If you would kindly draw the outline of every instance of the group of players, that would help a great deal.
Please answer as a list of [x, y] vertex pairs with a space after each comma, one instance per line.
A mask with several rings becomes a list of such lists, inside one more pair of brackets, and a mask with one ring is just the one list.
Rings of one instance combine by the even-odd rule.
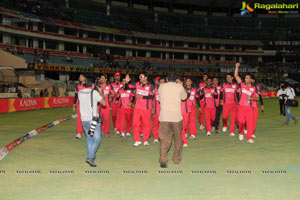
[[[220, 118], [222, 113], [223, 126], [222, 131], [226, 133], [229, 126], [229, 136], [235, 136], [235, 128], [237, 127], [239, 131], [239, 140], [243, 140], [246, 133], [247, 143], [254, 143], [255, 133], [258, 115], [258, 100], [261, 104], [261, 112], [265, 111], [259, 85], [255, 84], [255, 77], [247, 73], [243, 82], [239, 75], [238, 70], [241, 63], [236, 63], [235, 74], [226, 74], [226, 82], [220, 84], [217, 77], [212, 78], [204, 75], [197, 88], [193, 86], [193, 80], [188, 77], [183, 79], [179, 78], [175, 82], [183, 85], [187, 94], [187, 98], [181, 104], [181, 108], [183, 120], [182, 139], [184, 148], [188, 146], [188, 132], [190, 135], [190, 139], [195, 141], [197, 134], [196, 116], [198, 104], [198, 119], [200, 123], [199, 129], [203, 130], [206, 129], [206, 135], [211, 137], [211, 132], [219, 133]], [[154, 143], [158, 143], [159, 139], [159, 120], [160, 108], [158, 88], [167, 81], [165, 78], [159, 77], [154, 78], [154, 84], [149, 83], [147, 73], [140, 73], [138, 82], [133, 82], [128, 74], [121, 81], [121, 77], [120, 73], [115, 73], [113, 82], [109, 84], [106, 74], [101, 75], [96, 84], [101, 88], [100, 94], [105, 98], [107, 107], [98, 106], [99, 113], [103, 119], [101, 126], [101, 131], [108, 139], [110, 128], [111, 116], [116, 135], [120, 135], [122, 139], [130, 136], [132, 131], [133, 137], [135, 142], [132, 146], [136, 147], [142, 144], [141, 136], [142, 136], [144, 147], [149, 145], [148, 139], [153, 132]], [[76, 86], [73, 110], [74, 112], [78, 103], [78, 91], [84, 88], [85, 75], [80, 75], [79, 79], [80, 83]], [[76, 138], [80, 139], [83, 132], [81, 123], [79, 106], [77, 106], [78, 117], [77, 118], [77, 133]], [[229, 115], [231, 119], [229, 125], [228, 121]], [[235, 77], [236, 83], [234, 82]]]

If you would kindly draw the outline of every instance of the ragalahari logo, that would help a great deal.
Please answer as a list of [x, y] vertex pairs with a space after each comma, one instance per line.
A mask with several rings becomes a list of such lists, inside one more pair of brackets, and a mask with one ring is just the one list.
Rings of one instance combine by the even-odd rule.
[[240, 9], [241, 11], [241, 16], [246, 15], [244, 14], [249, 14], [255, 11], [254, 10], [252, 7], [251, 8], [249, 4], [243, 1], [242, 4], [242, 8]]

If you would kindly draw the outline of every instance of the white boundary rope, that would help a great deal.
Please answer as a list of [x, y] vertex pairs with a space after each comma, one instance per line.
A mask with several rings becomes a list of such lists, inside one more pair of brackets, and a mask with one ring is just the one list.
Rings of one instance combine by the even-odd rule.
[[47, 129], [62, 123], [69, 120], [77, 118], [77, 114], [73, 114], [75, 115], [68, 116], [59, 120], [56, 120], [50, 123], [38, 128], [33, 130], [29, 132], [23, 136], [16, 139], [0, 149], [0, 160], [1, 160], [10, 152], [18, 146], [27, 140], [36, 135], [46, 130]]

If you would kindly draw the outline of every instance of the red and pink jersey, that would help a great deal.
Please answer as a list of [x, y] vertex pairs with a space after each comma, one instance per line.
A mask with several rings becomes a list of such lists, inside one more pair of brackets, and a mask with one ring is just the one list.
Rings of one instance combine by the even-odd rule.
[[109, 100], [109, 95], [114, 94], [115, 94], [115, 93], [111, 85], [109, 84], [108, 84], [104, 86], [103, 89], [103, 93], [104, 95], [108, 95], [108, 97], [105, 97], [106, 103], [107, 105], [106, 108], [107, 106], [110, 107]]
[[[208, 85], [206, 83], [202, 82], [200, 82], [199, 85], [199, 87], [197, 91], [199, 94], [202, 90], [202, 89], [206, 87]], [[204, 102], [204, 99], [202, 99], [201, 98], [200, 103], [201, 101]]]
[[[255, 85], [256, 90], [255, 91], [257, 95], [261, 95], [260, 89], [259, 85]], [[252, 107], [257, 108], [258, 104], [257, 106], [258, 102], [259, 101], [252, 101]]]
[[237, 84], [233, 83], [229, 84], [231, 83], [223, 83], [221, 91], [223, 94], [223, 98], [224, 104], [230, 104], [237, 103], [237, 97], [236, 93], [238, 92], [238, 88]]
[[75, 93], [74, 102], [72, 103], [76, 104], [78, 100], [79, 103], [78, 95], [78, 92], [81, 90], [87, 88], [82, 85], [84, 84], [80, 84], [80, 83], [76, 85], [75, 88]]
[[143, 84], [139, 82], [134, 85], [129, 86], [129, 88], [135, 88], [135, 94], [138, 95], [136, 94], [143, 96], [143, 98], [136, 98], [136, 101], [135, 108], [143, 110], [151, 110], [152, 99], [154, 98], [155, 90], [154, 92], [154, 87], [153, 85], [149, 83]]
[[[117, 94], [120, 88], [124, 86], [123, 85], [122, 83], [111, 83], [112, 86], [115, 93], [116, 94]], [[112, 99], [113, 103], [114, 103], [116, 99], [116, 97], [115, 97]]]
[[256, 97], [257, 95], [256, 91], [256, 87], [251, 85], [252, 86], [248, 86], [244, 83], [241, 83], [240, 86], [240, 96], [239, 105], [243, 106], [252, 107], [252, 103], [255, 101], [251, 101], [250, 99], [247, 99], [251, 97]]
[[205, 103], [204, 106], [206, 108], [214, 108], [216, 107], [215, 96], [217, 96], [217, 92], [215, 88], [205, 88], [207, 87], [203, 88], [201, 94], [201, 98], [203, 98]]
[[187, 100], [181, 102], [181, 109], [182, 113], [189, 113], [193, 111], [191, 110], [195, 108], [195, 103], [197, 92], [198, 91], [194, 88], [185, 88], [186, 93], [187, 92], [189, 96]]
[[215, 87], [218, 97], [219, 98], [215, 99], [216, 105], [217, 108], [220, 104], [220, 96], [222, 87], [219, 85]]
[[75, 93], [77, 93], [81, 90], [86, 88], [87, 87], [83, 86], [83, 84], [77, 84], [75, 87]]
[[118, 94], [116, 95], [116, 99], [119, 99], [119, 103], [121, 108], [133, 108], [130, 106], [127, 105], [131, 102], [134, 95], [133, 91], [131, 90], [126, 90], [123, 88], [121, 88], [118, 90]]

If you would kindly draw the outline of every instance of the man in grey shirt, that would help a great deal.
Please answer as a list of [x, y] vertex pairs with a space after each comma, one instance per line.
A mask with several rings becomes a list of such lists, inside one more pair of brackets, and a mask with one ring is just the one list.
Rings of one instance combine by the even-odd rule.
[[161, 110], [159, 118], [160, 125], [159, 127], [160, 149], [160, 157], [159, 161], [162, 168], [166, 168], [168, 159], [168, 152], [171, 146], [173, 133], [174, 135], [174, 142], [175, 142], [172, 161], [173, 160], [174, 164], [179, 164], [182, 158], [181, 153], [182, 155], [182, 136], [181, 132], [182, 132], [183, 120], [181, 112], [181, 101], [187, 99], [187, 94], [184, 90], [183, 85], [175, 83], [176, 78], [172, 72], [167, 77], [168, 82], [160, 86], [159, 91], [159, 99], [161, 107]]
[[86, 162], [92, 167], [96, 167], [96, 164], [94, 163], [96, 151], [97, 151], [100, 143], [101, 137], [100, 128], [101, 124], [99, 118], [99, 113], [97, 107], [98, 103], [104, 106], [106, 105], [106, 101], [103, 97], [102, 88], [98, 88], [94, 89], [96, 84], [93, 84], [91, 80], [86, 79], [84, 85], [85, 88], [78, 92], [78, 96], [80, 103], [80, 112], [82, 124], [84, 130], [86, 134], [87, 140], [87, 154]]

